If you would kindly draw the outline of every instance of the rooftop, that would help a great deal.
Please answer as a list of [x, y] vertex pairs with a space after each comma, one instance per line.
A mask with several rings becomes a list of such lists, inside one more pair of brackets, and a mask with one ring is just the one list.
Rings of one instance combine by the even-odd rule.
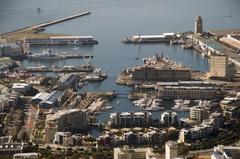
[[232, 157], [232, 159], [239, 159], [240, 155], [240, 150], [238, 149], [224, 149], [224, 151], [228, 157]]
[[37, 94], [31, 99], [38, 99], [45, 100], [49, 95], [50, 94], [45, 92], [41, 92]]
[[222, 29], [220, 30], [209, 30], [208, 32], [213, 35], [218, 36], [227, 36], [227, 34], [240, 34], [240, 29]]
[[83, 111], [85, 110], [75, 109], [70, 109], [68, 110], [60, 110], [52, 115], [48, 118], [47, 117], [47, 121], [53, 121], [57, 120], [63, 116], [67, 114], [69, 114], [75, 112]]
[[205, 37], [200, 35], [194, 34], [191, 35], [191, 36], [196, 39], [197, 39], [207, 45], [208, 47], [218, 51], [221, 53], [229, 52], [229, 50], [223, 45], [215, 40], [214, 37]]
[[58, 101], [58, 98], [64, 93], [62, 91], [56, 90], [54, 91], [53, 91], [46, 96], [44, 101], [40, 102], [43, 103], [47, 103], [51, 104], [55, 102], [57, 99]]
[[14, 83], [12, 87], [14, 89], [19, 88], [23, 88], [31, 86], [30, 85], [26, 83]]
[[[223, 38], [220, 38], [220, 41], [229, 45], [233, 46], [235, 48], [240, 48], [240, 46], [239, 42], [237, 42], [234, 40], [230, 38], [225, 37], [221, 37]], [[240, 36], [239, 39], [237, 40], [240, 40]]]

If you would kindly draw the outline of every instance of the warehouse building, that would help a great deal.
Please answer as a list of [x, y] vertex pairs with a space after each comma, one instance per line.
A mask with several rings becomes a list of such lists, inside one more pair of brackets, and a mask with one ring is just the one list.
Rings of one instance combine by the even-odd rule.
[[190, 69], [168, 69], [148, 67], [141, 67], [135, 69], [132, 74], [132, 80], [137, 81], [174, 81], [183, 81], [190, 80], [191, 78], [191, 76]]
[[[41, 97], [41, 98], [45, 98], [39, 103], [40, 108], [45, 109], [49, 109], [54, 107], [58, 107], [60, 105], [62, 96], [63, 96], [63, 91], [55, 90], [51, 92], [51, 93], [43, 95], [43, 97]], [[41, 99], [39, 97], [39, 99], [40, 101]]]

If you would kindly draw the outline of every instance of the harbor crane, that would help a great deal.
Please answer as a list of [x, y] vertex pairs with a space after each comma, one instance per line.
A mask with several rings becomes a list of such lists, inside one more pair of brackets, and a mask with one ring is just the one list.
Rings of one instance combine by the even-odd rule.
[[86, 64], [86, 66], [92, 66], [92, 61], [91, 63], [92, 57], [90, 55], [89, 57], [83, 56], [83, 58]]

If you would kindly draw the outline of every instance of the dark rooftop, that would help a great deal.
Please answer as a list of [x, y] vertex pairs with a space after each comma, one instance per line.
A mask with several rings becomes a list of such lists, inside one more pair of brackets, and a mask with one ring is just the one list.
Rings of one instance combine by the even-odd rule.
[[224, 149], [224, 151], [227, 155], [228, 156], [233, 158], [231, 159], [239, 159], [240, 155], [240, 150], [238, 149]]

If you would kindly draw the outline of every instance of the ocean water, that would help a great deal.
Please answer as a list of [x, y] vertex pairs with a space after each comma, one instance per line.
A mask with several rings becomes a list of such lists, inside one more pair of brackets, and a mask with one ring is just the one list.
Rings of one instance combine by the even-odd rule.
[[[90, 0], [86, 1], [82, 0], [30, 0], [0, 0], [0, 33], [11, 31], [23, 27], [71, 15], [80, 12], [91, 11], [91, 15], [79, 18], [55, 25], [46, 28], [46, 32], [73, 35], [92, 35], [100, 43], [91, 47], [81, 47], [78, 49], [70, 46], [64, 47], [56, 47], [52, 48], [54, 52], [78, 52], [90, 54], [94, 56], [92, 63], [96, 66], [106, 70], [109, 76], [106, 80], [101, 83], [88, 84], [85, 89], [88, 91], [105, 91], [118, 90], [121, 92], [129, 92], [131, 89], [125, 86], [120, 86], [115, 84], [117, 75], [125, 68], [142, 64], [142, 58], [155, 55], [156, 53], [163, 54], [164, 56], [197, 70], [206, 71], [209, 69], [208, 60], [193, 50], [184, 50], [178, 46], [171, 46], [167, 44], [130, 45], [121, 43], [121, 40], [126, 36], [138, 34], [159, 34], [165, 32], [182, 32], [194, 29], [194, 18], [198, 15], [203, 17], [204, 30], [230, 28], [240, 28], [240, 1], [238, 0], [180, 0], [130, 0]], [[109, 104], [114, 106], [113, 111], [137, 111], [138, 109], [131, 104], [127, 97], [120, 97]], [[50, 65], [56, 65], [60, 66], [67, 65], [78, 65], [85, 62], [82, 60], [72, 59], [67, 61], [51, 62], [48, 61], [40, 62], [23, 61], [23, 66]], [[98, 117], [99, 121], [107, 121], [110, 112], [106, 113], [101, 113]], [[31, 51], [39, 52], [47, 48], [34, 47]], [[159, 118], [159, 113], [154, 113], [155, 117]], [[169, 109], [169, 104], [166, 102], [166, 109]], [[36, 8], [42, 8], [39, 13]], [[120, 105], [116, 104], [119, 99]]]

